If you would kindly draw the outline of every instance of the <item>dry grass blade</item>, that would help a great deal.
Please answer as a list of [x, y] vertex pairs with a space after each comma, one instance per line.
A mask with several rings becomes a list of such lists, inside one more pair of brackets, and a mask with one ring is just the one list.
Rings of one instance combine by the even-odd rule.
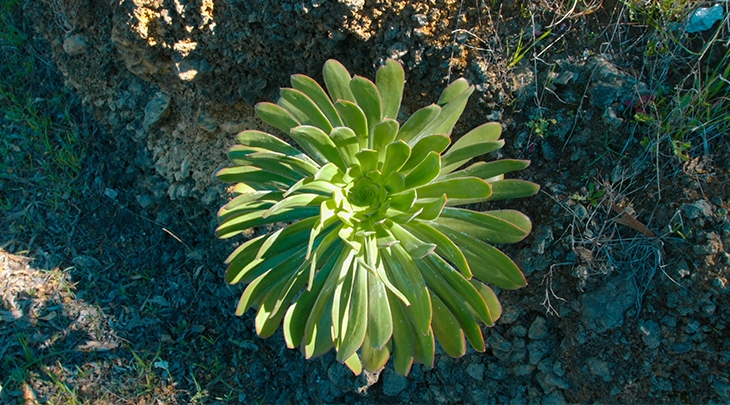
[[611, 208], [618, 216], [612, 219], [615, 222], [620, 224], [625, 225], [641, 233], [646, 236], [653, 237], [657, 235], [647, 227], [634, 216], [628, 212], [624, 209], [614, 203], [611, 203]]

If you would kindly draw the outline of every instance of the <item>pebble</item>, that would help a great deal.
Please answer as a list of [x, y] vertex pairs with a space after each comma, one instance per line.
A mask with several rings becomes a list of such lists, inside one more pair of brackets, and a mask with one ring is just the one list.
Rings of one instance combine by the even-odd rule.
[[604, 381], [609, 382], [612, 380], [609, 363], [600, 359], [596, 357], [592, 357], [587, 360], [588, 371], [594, 376], [601, 377]]
[[150, 206], [154, 203], [152, 196], [145, 194], [144, 195], [140, 195], [136, 196], [136, 199], [139, 205], [144, 209], [148, 208]]
[[636, 290], [634, 285], [628, 280], [621, 276], [615, 276], [610, 279], [600, 288], [591, 292], [587, 293], [582, 296], [582, 319], [585, 327], [598, 333], [602, 333], [616, 328], [622, 325], [624, 321], [624, 315], [627, 310], [635, 304]]
[[469, 376], [475, 380], [480, 381], [484, 380], [485, 365], [481, 363], [472, 363], [467, 366], [466, 371]]
[[198, 127], [203, 130], [207, 132], [213, 132], [218, 128], [218, 124], [216, 120], [211, 115], [204, 111], [200, 111], [198, 117]]
[[63, 43], [63, 48], [66, 54], [70, 56], [77, 56], [82, 54], [86, 52], [88, 45], [84, 37], [80, 35], [76, 34], [75, 35], [71, 35], [66, 38]]
[[487, 367], [488, 372], [487, 375], [490, 378], [496, 380], [502, 380], [507, 376], [507, 372], [505, 368], [501, 364], [497, 363], [490, 363]]
[[529, 360], [530, 365], [537, 365], [540, 361], [550, 350], [549, 345], [543, 341], [533, 341], [528, 344]]
[[693, 347], [691, 342], [683, 342], [679, 343], [674, 343], [673, 348], [674, 353], [679, 354], [683, 354], [688, 352], [692, 350], [692, 346]]
[[528, 332], [528, 336], [530, 339], [537, 340], [544, 339], [548, 337], [548, 329], [546, 325], [546, 320], [544, 317], [538, 316], [532, 323], [530, 327]]
[[659, 326], [657, 322], [653, 320], [647, 321], [639, 321], [639, 330], [642, 335], [642, 339], [647, 346], [651, 349], [655, 349], [659, 347], [661, 342], [661, 335]]
[[158, 92], [148, 103], [145, 108], [145, 115], [143, 123], [143, 127], [145, 131], [149, 131], [161, 121], [165, 117], [169, 114], [171, 99], [170, 95], [160, 92]]
[[712, 217], [712, 207], [710, 203], [706, 200], [699, 200], [690, 204], [682, 204], [681, 210], [687, 219], [695, 219], [703, 217]]

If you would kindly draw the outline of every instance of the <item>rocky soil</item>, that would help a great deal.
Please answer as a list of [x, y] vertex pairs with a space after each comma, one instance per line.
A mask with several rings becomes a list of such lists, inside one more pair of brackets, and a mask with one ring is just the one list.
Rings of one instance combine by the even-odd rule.
[[[653, 84], [642, 76], [644, 59], [640, 46], [624, 50], [615, 32], [622, 4], [608, 1], [592, 12], [562, 20], [559, 11], [528, 15], [529, 3], [489, 7], [484, 2], [375, 0], [247, 1], [237, 0], [41, 0], [24, 5], [39, 37], [47, 40], [50, 57], [99, 123], [83, 172], [90, 187], [80, 200], [72, 247], [49, 257], [39, 255], [53, 240], [37, 241], [39, 248], [25, 256], [0, 251], [0, 356], [15, 363], [30, 357], [26, 382], [0, 390], [0, 402], [45, 402], [65, 386], [83, 403], [730, 403], [730, 337], [728, 315], [730, 304], [730, 158], [726, 133], [690, 151], [689, 163], [645, 149], [632, 114]], [[485, 330], [487, 353], [470, 352], [457, 360], [438, 352], [434, 369], [416, 365], [408, 378], [397, 376], [390, 364], [379, 374], [355, 377], [330, 354], [309, 362], [286, 348], [280, 332], [265, 341], [255, 336], [252, 312], [237, 319], [233, 314], [241, 286], [225, 286], [223, 261], [236, 243], [214, 239], [215, 212], [229, 197], [212, 175], [227, 164], [225, 153], [235, 134], [243, 129], [266, 128], [252, 113], [253, 102], [274, 99], [293, 73], [305, 73], [321, 81], [320, 67], [329, 57], [338, 59], [353, 72], [370, 78], [385, 57], [400, 60], [406, 69], [405, 114], [434, 101], [447, 82], [463, 75], [478, 88], [453, 136], [489, 120], [504, 122], [506, 144], [501, 156], [532, 159], [532, 165], [519, 175], [544, 187], [538, 197], [510, 203], [533, 218], [534, 232], [525, 242], [504, 249], [522, 268], [530, 284], [524, 290], [499, 292], [505, 313], [495, 327]], [[532, 56], [512, 66], [517, 36], [532, 30], [554, 29]], [[544, 120], [544, 132], [534, 129]]]

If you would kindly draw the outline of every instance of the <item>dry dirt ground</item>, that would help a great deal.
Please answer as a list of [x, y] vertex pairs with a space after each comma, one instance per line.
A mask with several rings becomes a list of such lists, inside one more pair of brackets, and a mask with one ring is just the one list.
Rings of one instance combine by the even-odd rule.
[[[112, 404], [241, 403], [730, 403], [730, 326], [727, 319], [730, 306], [730, 157], [727, 125], [670, 139], [636, 116], [665, 117], [673, 89], [682, 88], [686, 78], [727, 63], [728, 18], [698, 34], [676, 34], [685, 40], [670, 52], [696, 51], [711, 41], [718, 43], [694, 63], [681, 64], [646, 50], [669, 44], [625, 2], [495, 1], [247, 1], [225, 0], [96, 2], [89, 0], [18, 2], [11, 12], [29, 38], [14, 50], [45, 61], [42, 86], [68, 89], [69, 111], [81, 125], [84, 154], [72, 193], [61, 199], [56, 212], [33, 204], [36, 186], [8, 174], [0, 178], [0, 192], [23, 194], [24, 206], [3, 207], [0, 254], [0, 403], [108, 403]], [[273, 99], [292, 73], [305, 73], [320, 81], [323, 61], [336, 57], [354, 73], [372, 78], [377, 65], [390, 56], [402, 62], [407, 73], [405, 114], [434, 101], [447, 82], [462, 75], [478, 87], [453, 137], [487, 120], [505, 123], [503, 157], [531, 159], [532, 165], [519, 176], [543, 185], [538, 196], [495, 206], [517, 208], [533, 218], [534, 232], [523, 243], [503, 248], [527, 274], [528, 287], [499, 293], [505, 313], [495, 327], [485, 330], [488, 351], [453, 359], [439, 351], [434, 368], [415, 366], [409, 378], [397, 377], [390, 364], [380, 373], [355, 377], [330, 354], [310, 361], [286, 348], [280, 332], [265, 341], [255, 336], [252, 312], [236, 318], [233, 313], [242, 286], [224, 284], [224, 259], [237, 243], [214, 239], [215, 213], [229, 196], [211, 175], [226, 164], [225, 153], [238, 130], [265, 127], [252, 116], [252, 102]], [[710, 101], [719, 105], [705, 121], [727, 114], [730, 85], [722, 85]], [[2, 137], [10, 143], [11, 118], [4, 116]], [[20, 221], [44, 225], [30, 232]]]

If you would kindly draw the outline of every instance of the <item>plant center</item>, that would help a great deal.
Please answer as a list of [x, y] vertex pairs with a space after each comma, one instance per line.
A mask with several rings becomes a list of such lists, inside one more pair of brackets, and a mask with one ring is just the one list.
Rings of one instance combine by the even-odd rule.
[[348, 199], [351, 204], [358, 207], [371, 207], [379, 202], [380, 186], [375, 183], [371, 180], [367, 178], [360, 178], [348, 192]]

